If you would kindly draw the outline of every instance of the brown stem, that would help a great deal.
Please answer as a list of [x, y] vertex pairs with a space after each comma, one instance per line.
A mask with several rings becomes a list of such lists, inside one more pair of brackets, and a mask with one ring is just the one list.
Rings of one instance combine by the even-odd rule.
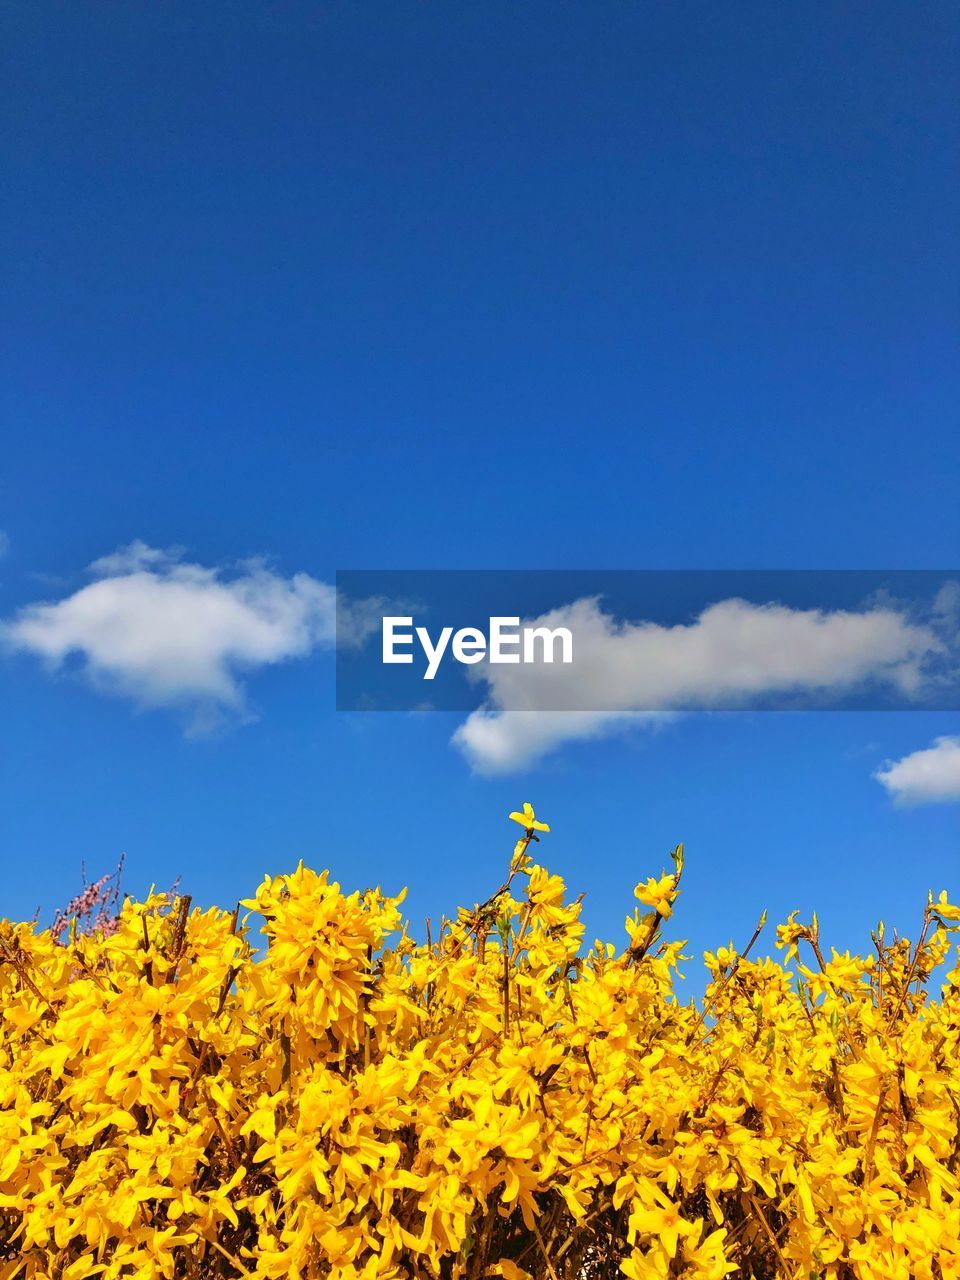
[[[766, 911], [764, 911], [751, 937], [742, 953], [737, 955], [730, 970], [725, 975], [713, 996], [713, 1007], [716, 1008], [716, 1000], [738, 971], [741, 961], [746, 958], [760, 935], [766, 921]], [[706, 1001], [702, 1010], [696, 1022], [687, 1037], [687, 1044], [702, 1025], [707, 1013]]]
[[924, 914], [924, 923], [920, 938], [915, 949], [913, 957], [904, 982], [901, 994], [890, 1021], [895, 1024], [906, 1001], [910, 985], [917, 967], [931, 919], [928, 907]]
[[532, 1223], [533, 1231], [535, 1236], [550, 1276], [552, 1280], [558, 1280], [557, 1274], [549, 1257], [547, 1250], [540, 1232], [535, 1221]]
[[12, 964], [24, 985], [46, 1006], [44, 1011], [45, 1017], [48, 1013], [56, 1017], [56, 1011], [47, 997], [46, 998], [29, 975], [20, 957], [10, 948], [4, 939], [0, 936], [0, 945], [8, 962]]
[[790, 1269], [782, 1253], [776, 1237], [765, 1216], [759, 1203], [756, 1198], [751, 1192], [747, 1191], [745, 1195], [751, 1209], [761, 1225], [767, 1238], [773, 1249], [777, 1259], [781, 1275], [787, 1277], [790, 1273]]
[[509, 1034], [510, 1026], [509, 983], [509, 958], [505, 943], [504, 942], [503, 955], [503, 972], [502, 985], [503, 1007], [503, 1030], [505, 1039]]

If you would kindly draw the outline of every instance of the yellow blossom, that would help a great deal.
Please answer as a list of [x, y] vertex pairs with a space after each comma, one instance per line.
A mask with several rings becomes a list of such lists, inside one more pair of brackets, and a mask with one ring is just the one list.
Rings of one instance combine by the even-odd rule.
[[643, 904], [650, 907], [663, 917], [670, 918], [676, 894], [676, 876], [668, 874], [662, 876], [659, 880], [652, 878], [638, 884], [634, 888], [634, 896]]
[[[242, 1275], [264, 1280], [614, 1280], [723, 1280], [728, 1275], [829, 1280], [960, 1280], [960, 970], [947, 928], [960, 920], [946, 893], [928, 903], [918, 943], [878, 931], [864, 956], [835, 950], [793, 915], [776, 933], [789, 962], [810, 946], [810, 968], [760, 956], [748, 945], [707, 952], [703, 996], [691, 1000], [678, 971], [684, 943], [659, 936], [676, 907], [684, 852], [677, 846], [673, 873], [639, 883], [624, 950], [602, 941], [584, 949], [580, 897], [527, 855], [528, 837], [547, 830], [528, 805], [505, 882], [478, 906], [450, 911], [428, 937], [401, 917], [402, 893], [350, 889], [302, 864], [289, 875], [266, 877], [250, 899], [247, 919], [155, 895], [125, 905], [113, 935], [56, 937], [31, 925], [0, 921], [0, 1280], [229, 1280]], [[946, 984], [936, 997], [926, 984], [946, 969]]]
[[538, 831], [549, 833], [550, 828], [547, 824], [537, 820], [531, 803], [527, 802], [523, 806], [522, 812], [511, 812], [509, 816], [511, 820], [520, 824], [529, 833]]

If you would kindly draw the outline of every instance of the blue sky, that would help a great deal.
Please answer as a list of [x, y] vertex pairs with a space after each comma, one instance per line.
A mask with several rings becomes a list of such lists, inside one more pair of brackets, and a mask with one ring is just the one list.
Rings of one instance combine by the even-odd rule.
[[[13, 2], [3, 13], [4, 444], [0, 456], [0, 619], [39, 601], [63, 601], [89, 582], [86, 565], [137, 539], [212, 569], [264, 555], [275, 575], [331, 581], [337, 568], [951, 568], [960, 545], [954, 76], [959, 32], [954, 7], [571, 4], [40, 7]], [[187, 738], [181, 717], [96, 690], [73, 666], [53, 674], [29, 652], [0, 656], [0, 846], [6, 915], [48, 913], [76, 887], [81, 859], [96, 873], [126, 850], [132, 891], [179, 876], [200, 901], [231, 901], [301, 856], [352, 883], [411, 884], [411, 914], [439, 913], [492, 888], [513, 838], [503, 815], [528, 798], [556, 828], [543, 854], [586, 898], [591, 929], [617, 932], [635, 879], [658, 872], [674, 842], [686, 840], [690, 876], [677, 928], [697, 948], [749, 935], [759, 910], [819, 909], [827, 939], [858, 946], [876, 917], [910, 928], [928, 888], [958, 891], [958, 805], [897, 806], [873, 772], [960, 730], [958, 713], [719, 714], [566, 746], [509, 776], [480, 776], [450, 743], [458, 717], [335, 713], [332, 656], [322, 648], [246, 676], [246, 722]]]

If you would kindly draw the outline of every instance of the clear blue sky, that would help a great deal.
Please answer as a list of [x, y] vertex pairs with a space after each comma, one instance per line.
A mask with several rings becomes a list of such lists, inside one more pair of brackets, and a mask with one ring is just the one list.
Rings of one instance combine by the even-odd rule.
[[[2, 20], [3, 447], [0, 451], [0, 619], [82, 588], [85, 565], [136, 538], [210, 568], [265, 554], [278, 574], [331, 579], [337, 567], [936, 568], [956, 565], [960, 536], [956, 80], [960, 26], [954, 5], [584, 4], [33, 4], [12, 2]], [[249, 673], [250, 723], [191, 739], [176, 716], [104, 695], [71, 670], [52, 675], [29, 653], [0, 656], [0, 914], [47, 913], [76, 887], [81, 859], [95, 873], [127, 851], [130, 889], [181, 878], [199, 900], [230, 902], [301, 856], [355, 884], [409, 885], [417, 918], [493, 888], [514, 836], [503, 815], [528, 798], [556, 828], [543, 853], [587, 898], [590, 927], [615, 934], [637, 877], [657, 872], [677, 839], [688, 843], [689, 883], [677, 928], [696, 948], [748, 935], [759, 910], [819, 909], [827, 939], [858, 946], [876, 917], [911, 928], [928, 887], [960, 893], [958, 805], [895, 806], [873, 771], [960, 729], [958, 713], [689, 716], [660, 731], [571, 745], [515, 776], [477, 777], [449, 742], [457, 716], [336, 715], [329, 652]]]

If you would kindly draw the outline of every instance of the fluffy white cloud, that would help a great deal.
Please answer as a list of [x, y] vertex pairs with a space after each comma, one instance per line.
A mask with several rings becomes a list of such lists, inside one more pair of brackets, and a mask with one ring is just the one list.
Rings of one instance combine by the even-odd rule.
[[915, 624], [893, 606], [880, 605], [860, 611], [799, 610], [732, 599], [709, 606], [692, 623], [665, 627], [651, 622], [623, 623], [603, 611], [597, 599], [583, 599], [535, 619], [537, 626], [568, 626], [576, 638], [573, 665], [482, 665], [474, 670], [488, 687], [487, 704], [470, 714], [453, 739], [479, 772], [502, 772], [527, 764], [564, 741], [601, 736], [642, 719], [684, 710], [755, 705], [772, 697], [802, 696], [806, 705], [878, 681], [908, 696], [921, 686], [925, 662], [945, 649], [934, 629]]
[[108, 577], [134, 573], [140, 570], [161, 569], [165, 566], [169, 566], [180, 560], [183, 555], [183, 549], [179, 547], [163, 549], [152, 548], [140, 539], [135, 539], [129, 544], [119, 547], [113, 552], [97, 559], [88, 566], [88, 573], [98, 577]]
[[501, 711], [485, 706], [473, 712], [453, 735], [453, 741], [466, 755], [477, 772], [488, 774], [510, 773], [523, 769], [562, 743], [595, 739], [640, 724], [646, 726], [662, 722], [668, 716], [639, 713], [615, 715], [601, 712], [508, 710]]
[[28, 605], [0, 631], [9, 646], [35, 653], [56, 668], [77, 655], [88, 678], [99, 689], [129, 697], [143, 707], [175, 707], [188, 709], [194, 731], [212, 726], [225, 716], [243, 718], [247, 713], [243, 674], [262, 666], [304, 656], [320, 645], [333, 645], [335, 634], [335, 589], [303, 573], [284, 579], [259, 562], [247, 562], [232, 574], [180, 560], [180, 552], [162, 552], [137, 541], [89, 566], [95, 580], [61, 601]]
[[896, 761], [889, 761], [873, 775], [887, 789], [897, 803], [909, 805], [918, 804], [960, 802], [960, 737], [943, 736], [936, 739], [932, 746], [909, 754]]

